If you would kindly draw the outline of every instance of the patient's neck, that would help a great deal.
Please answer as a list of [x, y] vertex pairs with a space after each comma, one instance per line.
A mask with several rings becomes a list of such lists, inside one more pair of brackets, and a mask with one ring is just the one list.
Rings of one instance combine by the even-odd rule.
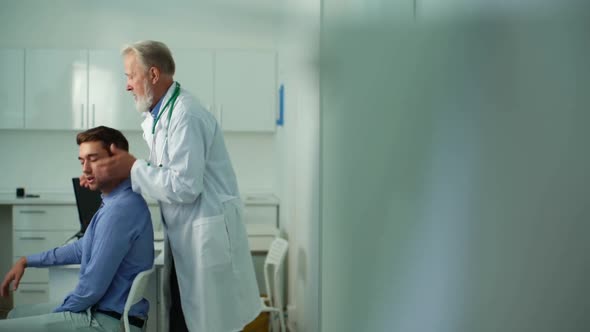
[[114, 180], [110, 183], [109, 184], [105, 184], [100, 190], [103, 195], [107, 196], [123, 182], [129, 178], [124, 178], [126, 179], [118, 180]]

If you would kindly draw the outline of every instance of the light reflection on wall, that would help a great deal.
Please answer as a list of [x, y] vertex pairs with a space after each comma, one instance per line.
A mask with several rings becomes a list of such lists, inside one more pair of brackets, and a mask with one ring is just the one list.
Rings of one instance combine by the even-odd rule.
[[71, 75], [72, 74], [70, 93], [71, 95], [71, 109], [72, 113], [71, 116], [71, 128], [83, 128], [87, 126], [88, 120], [87, 116], [88, 112], [87, 106], [88, 66], [87, 62], [75, 61], [72, 65]]

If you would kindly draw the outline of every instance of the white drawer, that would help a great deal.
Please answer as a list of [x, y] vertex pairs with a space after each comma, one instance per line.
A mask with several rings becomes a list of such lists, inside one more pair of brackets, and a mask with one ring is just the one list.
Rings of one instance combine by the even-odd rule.
[[24, 206], [13, 206], [13, 230], [69, 230], [76, 231], [80, 229], [79, 217], [75, 205], [51, 206], [36, 205]]
[[43, 284], [33, 284], [21, 283], [17, 291], [13, 295], [13, 300], [15, 306], [19, 305], [45, 303], [49, 301], [49, 287], [47, 283]]
[[68, 238], [76, 232], [74, 231], [13, 231], [13, 256], [19, 257], [42, 252], [63, 245]]
[[271, 225], [276, 227], [277, 223], [277, 206], [258, 206], [246, 205], [244, 209], [243, 220], [245, 224], [260, 224]]
[[[49, 283], [49, 272], [48, 268], [26, 268], [25, 272], [21, 280], [21, 283]], [[21, 257], [14, 257], [13, 264]]]

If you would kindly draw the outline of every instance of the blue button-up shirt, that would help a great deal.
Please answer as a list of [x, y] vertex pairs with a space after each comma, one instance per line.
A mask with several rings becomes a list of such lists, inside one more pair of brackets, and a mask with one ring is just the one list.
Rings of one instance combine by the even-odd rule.
[[[38, 254], [27, 256], [27, 267], [44, 267], [57, 265], [80, 264], [79, 282], [76, 287], [64, 300], [55, 312], [69, 311], [80, 312], [92, 307], [108, 311], [122, 312], [133, 281], [137, 274], [152, 267], [154, 260], [153, 229], [149, 210], [142, 196], [132, 191], [131, 182], [128, 178], [107, 195], [103, 195], [103, 204], [92, 219], [82, 239], [73, 243]], [[130, 316], [147, 317], [149, 306], [147, 300], [143, 299], [130, 309]]]
[[153, 108], [152, 108], [150, 112], [153, 118], [156, 119], [159, 113], [163, 99], [165, 98], [163, 96]]

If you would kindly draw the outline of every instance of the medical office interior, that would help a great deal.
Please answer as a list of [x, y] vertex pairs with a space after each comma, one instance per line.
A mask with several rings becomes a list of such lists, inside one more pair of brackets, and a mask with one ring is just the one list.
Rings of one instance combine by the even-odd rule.
[[[588, 6], [581, 1], [398, 0], [357, 0], [147, 1], [24, 0], [0, 2], [0, 271], [3, 275], [20, 255], [62, 244], [79, 226], [71, 180], [80, 174], [75, 133], [102, 124], [120, 129], [129, 140], [131, 153], [140, 158], [149, 157], [132, 99], [125, 89], [125, 78], [119, 51], [128, 42], [147, 39], [164, 41], [171, 49], [177, 64], [176, 79], [203, 102], [221, 124], [245, 204], [244, 217], [259, 285], [264, 290], [263, 265], [272, 240], [278, 235], [290, 243], [281, 274], [283, 311], [288, 331], [423, 331], [427, 332], [508, 331], [585, 331], [590, 324], [589, 265], [588, 150], [589, 63]], [[61, 295], [58, 282], [67, 270], [30, 273], [10, 299], [0, 299], [0, 310], [5, 313], [15, 304], [43, 302]], [[148, 331], [161, 331], [156, 304], [148, 323]], [[21, 188], [40, 197], [15, 198], [15, 189]], [[156, 242], [161, 246], [161, 226], [155, 217]], [[276, 314], [269, 325], [279, 331]], [[154, 216], [158, 205], [148, 199]], [[258, 330], [268, 330], [267, 320]]]

